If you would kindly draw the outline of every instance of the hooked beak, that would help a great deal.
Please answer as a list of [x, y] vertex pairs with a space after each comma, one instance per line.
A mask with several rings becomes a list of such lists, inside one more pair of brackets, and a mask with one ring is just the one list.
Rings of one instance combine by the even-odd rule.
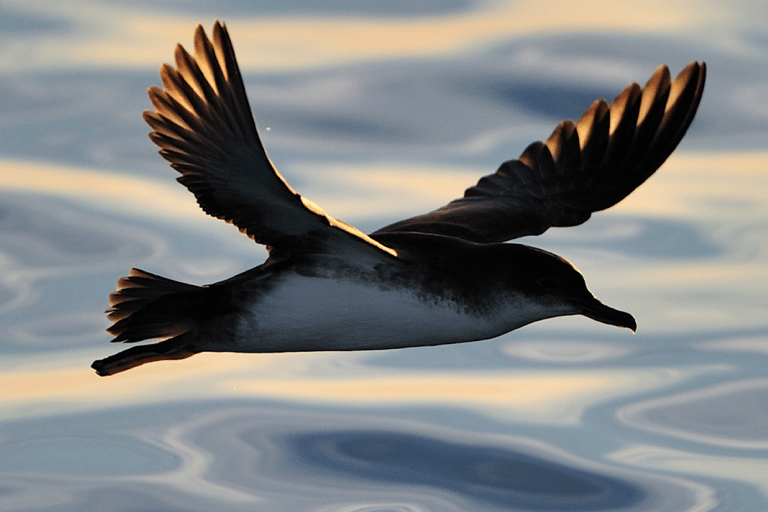
[[602, 323], [619, 327], [628, 328], [635, 332], [637, 328], [637, 323], [633, 316], [628, 313], [614, 309], [604, 304], [594, 297], [585, 299], [581, 299], [575, 302], [580, 308], [580, 314]]

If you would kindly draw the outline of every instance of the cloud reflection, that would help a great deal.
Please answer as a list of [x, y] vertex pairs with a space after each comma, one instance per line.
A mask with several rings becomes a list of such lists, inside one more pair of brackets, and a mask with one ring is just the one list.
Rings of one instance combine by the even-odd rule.
[[[420, 56], [437, 56], [490, 46], [509, 39], [511, 34], [522, 35], [539, 32], [585, 31], [638, 32], [647, 31], [672, 33], [694, 29], [713, 16], [713, 4], [704, 9], [698, 4], [679, 4], [656, 0], [607, 10], [602, 2], [573, 2], [557, 0], [547, 5], [547, 15], [542, 15], [541, 4], [532, 0], [513, 2], [480, 2], [471, 9], [437, 15], [382, 18], [344, 15], [319, 17], [302, 15], [238, 17], [229, 24], [235, 32], [241, 68], [282, 69], [314, 68], [356, 62]], [[66, 34], [51, 33], [48, 38], [16, 38], [5, 52], [0, 53], [0, 68], [24, 69], [46, 67], [113, 67], [117, 61], [124, 67], [156, 67], [157, 63], [168, 60], [167, 50], [177, 42], [189, 40], [189, 28], [202, 21], [192, 14], [163, 12], [163, 16], [122, 3], [102, 3], [96, 10], [82, 0], [64, 4], [35, 2], [33, 11], [38, 15], [71, 22], [76, 28]], [[81, 24], [103, 25], [107, 21], [111, 22], [106, 39], [101, 31], [79, 30]], [[29, 9], [26, 2], [15, 7], [21, 11]]]
[[185, 190], [172, 180], [153, 180], [105, 171], [86, 170], [60, 165], [52, 165], [44, 163], [4, 160], [0, 169], [0, 184], [4, 191], [11, 191], [49, 195], [67, 199], [72, 199], [96, 206], [107, 210], [129, 212], [134, 215], [155, 217], [170, 216], [176, 218], [190, 216], [204, 217], [198, 206]]
[[687, 378], [690, 372], [648, 368], [607, 370], [518, 372], [511, 376], [508, 371], [413, 371], [397, 374], [388, 369], [373, 369], [357, 361], [365, 356], [352, 354], [344, 355], [344, 378], [338, 375], [339, 354], [199, 354], [187, 360], [146, 365], [115, 378], [100, 379], [83, 363], [93, 359], [94, 350], [66, 355], [54, 365], [50, 362], [40, 367], [40, 359], [33, 357], [18, 357], [18, 370], [0, 374], [0, 386], [4, 391], [0, 401], [6, 417], [49, 415], [66, 411], [114, 408], [141, 402], [162, 403], [190, 397], [239, 399], [256, 398], [317, 405], [383, 407], [411, 407], [426, 404], [467, 409], [488, 416], [521, 423], [557, 425], [578, 425], [587, 409], [618, 397], [664, 386]]
[[723, 447], [753, 450], [764, 450], [768, 448], [768, 379], [757, 379], [727, 383], [629, 405], [618, 410], [617, 415], [619, 420], [631, 426], [663, 435]]
[[467, 500], [481, 502], [503, 509], [558, 510], [597, 510], [631, 508], [645, 498], [643, 490], [630, 482], [573, 467], [509, 449], [503, 446], [480, 446], [446, 441], [435, 438], [399, 432], [368, 430], [343, 430], [337, 431], [292, 435], [283, 440], [292, 457], [326, 475], [335, 474], [344, 479], [368, 481], [372, 485], [390, 488], [401, 486], [441, 490]]
[[[650, 445], [633, 445], [617, 451], [609, 455], [609, 459], [624, 464], [656, 471], [673, 472], [681, 472], [691, 475], [697, 475], [749, 483], [757, 487], [762, 494], [757, 500], [762, 500], [768, 491], [768, 462], [765, 458], [753, 457], [748, 458], [744, 457], [722, 456]], [[712, 495], [707, 498], [707, 507], [701, 510], [712, 510], [717, 502]], [[749, 503], [749, 493], [741, 492], [739, 497], [743, 503]], [[711, 495], [711, 490], [705, 492]]]
[[687, 511], [702, 506], [692, 484], [592, 462], [534, 439], [448, 428], [438, 424], [405, 420], [379, 413], [355, 414], [264, 405], [199, 402], [193, 404], [135, 408], [6, 424], [0, 451], [0, 509], [15, 510], [31, 492], [39, 511], [122, 510], [129, 508], [169, 511], [254, 510], [254, 506], [274, 511], [315, 510], [327, 512], [417, 511], [566, 510]]

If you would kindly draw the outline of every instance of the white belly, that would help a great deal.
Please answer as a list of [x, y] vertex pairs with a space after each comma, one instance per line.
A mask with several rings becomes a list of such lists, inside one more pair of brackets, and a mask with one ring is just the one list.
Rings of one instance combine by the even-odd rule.
[[399, 288], [384, 289], [374, 284], [366, 284], [359, 281], [304, 277], [295, 275], [287, 278], [250, 306], [250, 314], [240, 319], [236, 337], [237, 351], [260, 352], [385, 349], [451, 343], [491, 338], [515, 327], [510, 325], [495, 325], [487, 318], [466, 312], [464, 308], [449, 300], [426, 302], [410, 291]]

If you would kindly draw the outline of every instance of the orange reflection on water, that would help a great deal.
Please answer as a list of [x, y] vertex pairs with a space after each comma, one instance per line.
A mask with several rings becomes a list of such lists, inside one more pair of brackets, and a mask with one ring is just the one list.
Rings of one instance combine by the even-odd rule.
[[636, 376], [622, 376], [598, 372], [548, 373], [511, 376], [494, 372], [414, 373], [408, 375], [330, 379], [266, 380], [259, 379], [232, 381], [233, 388], [248, 395], [278, 398], [285, 400], [346, 405], [419, 407], [444, 406], [477, 409], [486, 414], [516, 421], [552, 424], [578, 424], [586, 407], [596, 404], [610, 396], [622, 395], [629, 389], [645, 387]]
[[486, 414], [516, 421], [552, 424], [577, 424], [586, 408], [606, 400], [667, 384], [684, 376], [646, 369], [617, 371], [597, 370], [517, 373], [512, 375], [505, 371], [451, 371], [435, 372], [413, 371], [399, 374], [350, 364], [339, 378], [339, 360], [354, 360], [356, 356], [332, 354], [200, 354], [184, 361], [152, 363], [115, 376], [103, 378], [96, 376], [88, 366], [88, 355], [67, 356], [66, 367], [53, 368], [49, 358], [43, 365], [31, 358], [23, 366], [32, 370], [8, 371], [0, 374], [0, 409], [4, 418], [38, 416], [88, 410], [110, 409], [139, 403], [150, 404], [182, 400], [231, 399], [255, 398], [330, 405], [348, 405], [378, 407], [405, 406], [446, 406], [475, 409]]
[[344, 219], [401, 215], [403, 216], [424, 213], [441, 206], [458, 197], [481, 176], [490, 172], [482, 169], [463, 167], [433, 167], [421, 165], [417, 166], [400, 163], [342, 163], [327, 165], [319, 165], [310, 163], [293, 165], [302, 170], [302, 177], [305, 184], [300, 193], [311, 194], [312, 199], [330, 215]]
[[[604, 31], [617, 32], [677, 33], [687, 30], [694, 31], [725, 11], [725, 7], [709, 4], [703, 9], [699, 3], [668, 2], [657, 0], [642, 3], [556, 0], [548, 2], [544, 10], [540, 2], [528, 1], [480, 2], [467, 9], [444, 14], [402, 18], [333, 15], [315, 16], [285, 14], [247, 18], [241, 16], [228, 20], [242, 68], [263, 70], [310, 68], [364, 61], [431, 55], [454, 54], [489, 46], [533, 33], [594, 32]], [[12, 40], [13, 49], [0, 64], [7, 68], [76, 66], [113, 68], [117, 61], [124, 67], [154, 67], [171, 59], [171, 51], [177, 41], [190, 46], [192, 29], [199, 22], [209, 30], [214, 20], [167, 11], [145, 11], [117, 3], [101, 4], [97, 10], [90, 5], [46, 3], [37, 7], [42, 13], [49, 12], [62, 19], [72, 19], [76, 28], [85, 25], [109, 27], [98, 31], [78, 31], [30, 41]]]
[[[734, 221], [768, 215], [768, 152], [674, 154], [660, 171], [610, 211], [620, 213], [695, 219], [697, 223], [727, 219]], [[459, 197], [483, 175], [493, 171], [470, 167], [428, 166], [403, 163], [349, 162], [320, 165], [309, 162], [295, 162], [290, 166], [297, 170], [286, 174], [290, 183], [292, 174], [300, 173], [305, 185], [299, 192], [313, 200], [330, 215], [343, 219], [424, 213]], [[191, 195], [170, 177], [154, 180], [109, 171], [85, 170], [42, 163], [4, 160], [0, 170], [0, 185], [3, 189], [58, 196], [93, 203], [102, 208], [174, 218], [204, 217]]]
[[359, 61], [457, 53], [495, 44], [535, 32], [554, 32], [581, 30], [668, 31], [694, 25], [704, 17], [701, 10], [681, 8], [672, 3], [657, 1], [640, 6], [626, 3], [620, 9], [615, 2], [609, 6], [603, 2], [573, 2], [557, 0], [548, 4], [544, 13], [540, 2], [531, 1], [513, 2], [488, 2], [467, 11], [445, 15], [398, 19], [383, 19], [355, 17], [321, 18], [276, 18], [264, 20], [236, 20], [230, 24], [240, 52], [239, 58], [242, 65], [256, 69], [282, 69], [296, 67], [314, 67]]
[[153, 180], [107, 171], [85, 170], [64, 166], [44, 163], [3, 160], [0, 166], [0, 186], [5, 191], [14, 191], [55, 196], [92, 204], [105, 209], [131, 212], [137, 214], [157, 216], [186, 217], [191, 215], [200, 216], [201, 212], [191, 195], [173, 180]]
[[[327, 213], [340, 218], [370, 217], [397, 213], [404, 204], [418, 206], [416, 213], [437, 207], [463, 194], [463, 190], [476, 181], [481, 172], [472, 173], [465, 168], [448, 169], [396, 164], [343, 164], [324, 166], [299, 164], [306, 186], [298, 192], [305, 194], [320, 206], [329, 205]], [[169, 218], [205, 218], [204, 214], [190, 193], [172, 179], [173, 175], [160, 176], [155, 180], [104, 170], [86, 170], [45, 163], [4, 160], [0, 166], [0, 186], [4, 190], [56, 196], [91, 204], [106, 210]]]

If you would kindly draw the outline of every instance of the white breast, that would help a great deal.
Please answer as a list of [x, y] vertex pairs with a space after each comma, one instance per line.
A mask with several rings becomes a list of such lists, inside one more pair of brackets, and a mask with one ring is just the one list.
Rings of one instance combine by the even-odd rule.
[[250, 314], [240, 319], [235, 350], [245, 352], [346, 350], [380, 349], [430, 345], [478, 340], [497, 336], [518, 326], [508, 320], [501, 322], [468, 313], [454, 302], [448, 300], [427, 302], [419, 299], [415, 293], [401, 288], [388, 288], [355, 280], [341, 280], [291, 275], [249, 306]]

